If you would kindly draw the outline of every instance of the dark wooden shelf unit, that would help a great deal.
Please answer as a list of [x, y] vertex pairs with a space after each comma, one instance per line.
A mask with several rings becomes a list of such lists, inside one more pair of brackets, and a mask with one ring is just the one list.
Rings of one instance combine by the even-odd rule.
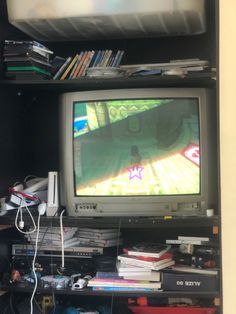
[[[219, 291], [207, 292], [195, 292], [167, 291], [149, 292], [129, 291], [125, 292], [105, 291], [94, 291], [89, 288], [78, 290], [73, 290], [69, 288], [67, 289], [53, 289], [53, 294], [64, 295], [72, 295], [95, 296], [100, 297], [102, 296], [107, 297], [105, 296], [128, 297], [137, 297], [141, 296], [158, 297], [162, 298], [165, 297], [179, 297], [200, 298], [210, 298], [219, 297]], [[33, 286], [13, 284], [8, 286], [2, 286], [1, 289], [6, 290], [13, 292], [31, 293], [33, 290]], [[52, 294], [52, 289], [37, 288], [37, 293]]]
[[178, 76], [145, 76], [147, 77], [140, 76], [132, 77], [110, 78], [92, 78], [86, 77], [76, 80], [37, 80], [33, 81], [7, 80], [0, 80], [0, 86], [4, 88], [17, 88], [23, 90], [39, 90], [64, 92], [71, 91], [99, 89], [107, 89], [128, 88], [151, 87], [211, 87], [215, 85], [215, 80], [216, 74], [213, 70], [212, 72], [200, 72], [189, 74], [185, 77], [182, 78]]
[[[2, 53], [5, 39], [23, 40], [32, 40], [9, 23], [7, 17], [6, 0], [2, 0], [0, 5], [0, 82], [1, 105], [2, 111], [0, 117], [1, 148], [0, 179], [0, 198], [6, 195], [9, 187], [15, 182], [22, 180], [30, 174], [42, 177], [47, 175], [48, 171], [59, 171], [59, 104], [60, 94], [64, 92], [112, 89], [156, 87], [166, 88], [170, 87], [183, 88], [208, 88], [213, 95], [212, 106], [212, 118], [218, 125], [218, 57], [217, 53], [218, 37], [218, 19], [217, 12], [219, 0], [206, 0], [207, 14], [207, 29], [206, 33], [193, 36], [182, 36], [170, 37], [109, 40], [101, 40], [77, 42], [53, 42], [43, 43], [59, 56], [66, 57], [83, 50], [117, 49], [125, 49], [123, 64], [138, 64], [168, 62], [175, 59], [198, 58], [202, 60], [208, 60], [211, 68], [216, 68], [216, 71], [193, 72], [182, 78], [177, 76], [149, 76], [112, 78], [112, 79], [86, 77], [76, 80], [35, 80], [25, 81], [4, 79]], [[215, 204], [211, 204], [218, 216], [210, 217], [203, 216], [195, 217], [146, 217], [138, 218], [130, 217], [92, 218], [70, 217], [64, 216], [62, 225], [92, 228], [121, 228], [124, 239], [124, 245], [136, 243], [137, 239], [147, 240], [162, 239], [179, 234], [201, 236], [213, 236], [216, 247], [220, 249], [221, 232], [220, 209], [219, 199], [217, 195]], [[171, 291], [149, 292], [131, 292], [93, 291], [89, 289], [74, 291], [70, 289], [56, 290], [38, 288], [37, 293], [70, 297], [76, 296], [95, 298], [100, 297], [117, 298], [121, 304], [129, 297], [147, 296], [160, 298], [173, 297], [184, 297], [204, 299], [211, 302], [216, 298], [222, 299], [222, 290], [221, 275], [219, 275], [219, 291], [207, 292], [191, 292]], [[0, 286], [2, 290], [21, 295], [31, 294], [34, 287], [16, 284], [10, 285]], [[60, 226], [59, 217], [41, 217], [41, 226]], [[13, 211], [8, 214], [0, 217], [1, 224], [15, 225], [15, 211]], [[14, 242], [10, 236], [13, 229], [9, 229], [0, 240], [10, 244]], [[219, 186], [219, 171], [215, 165], [216, 186]], [[27, 226], [32, 224], [30, 218], [25, 215], [24, 220]], [[218, 146], [217, 129], [214, 140]], [[217, 155], [214, 162], [219, 164]], [[17, 241], [23, 240], [17, 235]], [[37, 218], [37, 210], [33, 214]]]
[[[188, 227], [188, 228], [192, 227], [197, 228], [218, 226], [219, 221], [217, 216], [211, 217], [166, 217], [147, 217], [149, 218], [137, 217], [138, 218], [133, 217], [93, 218], [89, 218], [73, 217], [63, 216], [63, 223], [65, 226], [91, 228], [118, 228], [119, 226], [122, 228], [167, 228]], [[41, 219], [41, 226], [59, 226], [60, 224], [59, 217], [50, 217], [43, 216]], [[7, 215], [1, 217], [1, 224], [6, 224], [6, 223], [14, 225], [15, 219], [15, 214]], [[26, 225], [32, 223], [30, 217], [26, 216], [24, 219]], [[35, 221], [37, 218], [35, 215]]]

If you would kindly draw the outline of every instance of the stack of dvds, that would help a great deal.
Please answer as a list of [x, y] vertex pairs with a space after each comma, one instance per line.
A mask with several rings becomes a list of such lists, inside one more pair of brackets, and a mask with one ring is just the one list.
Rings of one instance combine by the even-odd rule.
[[121, 232], [115, 229], [102, 229], [82, 228], [78, 228], [78, 230], [73, 238], [65, 242], [65, 247], [77, 246], [96, 247], [107, 248], [120, 246], [122, 243]]
[[[217, 281], [219, 261], [218, 249], [214, 246], [214, 238], [194, 236], [180, 236], [176, 239], [167, 239], [166, 244], [172, 244], [173, 259], [175, 260], [175, 264], [163, 273], [163, 285], [165, 290], [200, 291], [216, 291], [218, 286]], [[184, 283], [179, 286], [178, 282]]]
[[[45, 227], [40, 227], [40, 229], [38, 237], [38, 241], [41, 245], [61, 248], [61, 240], [62, 242], [61, 235], [61, 231], [60, 227], [49, 227], [51, 228]], [[63, 237], [64, 243], [74, 238], [76, 232], [78, 228], [76, 227], [64, 227], [63, 230]], [[36, 244], [36, 232], [34, 233], [30, 233], [24, 236], [28, 242], [34, 245]], [[32, 231], [32, 228], [30, 228], [30, 232]]]
[[35, 41], [19, 41], [5, 40], [4, 47], [4, 60], [5, 74], [6, 78], [19, 80], [50, 79], [51, 77], [51, 71], [50, 56], [54, 53], [43, 45]]

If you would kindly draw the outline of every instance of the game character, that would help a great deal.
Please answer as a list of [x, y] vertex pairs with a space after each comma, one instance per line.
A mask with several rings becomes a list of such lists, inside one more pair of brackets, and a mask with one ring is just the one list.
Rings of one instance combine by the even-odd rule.
[[139, 153], [139, 150], [137, 145], [132, 145], [131, 148], [131, 164], [133, 168], [138, 168], [136, 167], [140, 166], [141, 162], [141, 157]]

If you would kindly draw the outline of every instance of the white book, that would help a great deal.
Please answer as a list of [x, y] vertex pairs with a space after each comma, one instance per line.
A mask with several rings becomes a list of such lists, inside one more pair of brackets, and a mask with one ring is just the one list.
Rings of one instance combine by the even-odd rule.
[[187, 236], [178, 236], [178, 240], [192, 240], [196, 241], [194, 240], [198, 241], [196, 240], [203, 241], [210, 241], [210, 238], [208, 237], [203, 237]]
[[96, 232], [94, 233], [112, 233], [117, 232], [117, 229], [101, 229], [85, 228], [78, 228], [78, 231], [87, 231], [92, 233]]
[[80, 237], [88, 238], [93, 239], [99, 239], [103, 240], [119, 238], [119, 237], [121, 234], [121, 232], [115, 231], [116, 232], [102, 233], [93, 233], [85, 231], [79, 231], [78, 233], [77, 231], [77, 236]]
[[151, 273], [149, 274], [137, 273], [139, 272], [132, 274], [123, 273], [122, 275], [119, 274], [120, 277], [121, 275], [124, 279], [133, 280], [157, 281], [157, 282], [161, 280], [160, 272], [156, 271], [151, 271]]
[[151, 269], [146, 267], [142, 267], [133, 265], [128, 265], [123, 263], [119, 261], [118, 260], [116, 267], [120, 277], [123, 274], [131, 274], [138, 273], [147, 274], [151, 274]]
[[88, 241], [81, 238], [76, 238], [78, 239], [72, 239], [64, 242], [65, 247], [70, 247], [74, 245], [79, 246], [89, 246], [106, 247], [110, 247], [114, 246], [121, 245], [123, 241], [122, 239], [118, 239], [104, 240], [107, 242], [99, 242], [91, 240]]
[[[57, 234], [59, 235], [51, 235], [50, 233], [45, 235], [41, 234], [38, 236], [38, 240], [41, 241], [42, 239], [52, 241], [60, 241], [61, 239], [61, 235]], [[72, 234], [64, 234], [64, 241], [71, 239], [74, 237], [74, 233], [70, 233]], [[36, 239], [36, 235], [31, 235], [26, 238], [30, 241], [35, 241]]]
[[187, 244], [198, 245], [202, 245], [207, 244], [208, 241], [194, 240], [181, 240], [171, 239], [167, 239], [166, 242], [166, 244]]

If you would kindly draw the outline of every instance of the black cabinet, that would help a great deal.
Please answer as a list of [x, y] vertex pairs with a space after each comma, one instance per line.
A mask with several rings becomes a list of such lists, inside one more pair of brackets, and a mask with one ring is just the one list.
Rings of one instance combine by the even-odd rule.
[[[58, 134], [59, 126], [59, 97], [61, 93], [69, 91], [79, 91], [105, 89], [149, 87], [206, 87], [212, 91], [215, 101], [213, 108], [216, 124], [218, 124], [218, 76], [217, 71], [201, 72], [190, 74], [183, 78], [176, 76], [165, 76], [135, 77], [108, 79], [82, 78], [78, 80], [52, 81], [17, 81], [4, 79], [2, 54], [4, 39], [26, 40], [30, 38], [8, 23], [6, 13], [6, 2], [1, 0], [0, 9], [0, 49], [1, 54], [0, 81], [1, 110], [0, 119], [0, 142], [1, 146], [0, 167], [0, 197], [6, 195], [9, 186], [30, 174], [41, 176], [46, 176], [49, 170], [59, 170], [59, 138]], [[167, 62], [171, 59], [198, 58], [209, 61], [212, 68], [218, 69], [218, 1], [207, 0], [207, 31], [203, 34], [191, 36], [160, 38], [150, 38], [107, 40], [99, 40], [76, 42], [55, 42], [45, 43], [56, 55], [65, 56], [72, 55], [82, 49], [125, 49], [124, 64], [149, 63]], [[216, 245], [220, 246], [220, 222], [217, 217], [186, 217], [172, 218], [167, 220], [163, 218], [129, 218], [84, 219], [65, 217], [64, 225], [73, 226], [111, 228], [122, 227], [125, 243], [131, 244], [137, 235], [139, 239], [157, 236], [164, 238], [182, 232], [187, 235], [194, 233], [194, 235], [214, 235], [216, 239]], [[222, 296], [220, 277], [218, 289], [214, 292], [205, 292], [189, 293], [177, 291], [170, 292], [146, 293], [142, 295], [160, 297], [187, 297], [213, 300]], [[78, 295], [82, 297], [114, 297], [121, 299], [140, 295], [134, 292], [125, 293], [121, 292], [96, 292], [86, 289], [78, 292], [67, 290], [55, 291], [55, 295]], [[20, 293], [32, 293], [32, 287], [9, 286], [9, 291]], [[41, 224], [59, 226], [59, 219], [43, 217]], [[14, 212], [9, 215], [0, 217], [0, 224], [10, 223], [14, 225]], [[219, 173], [217, 166], [214, 173], [217, 179]], [[219, 204], [216, 213], [220, 216]], [[217, 132], [214, 139], [218, 142]], [[47, 294], [45, 290], [38, 291]]]

